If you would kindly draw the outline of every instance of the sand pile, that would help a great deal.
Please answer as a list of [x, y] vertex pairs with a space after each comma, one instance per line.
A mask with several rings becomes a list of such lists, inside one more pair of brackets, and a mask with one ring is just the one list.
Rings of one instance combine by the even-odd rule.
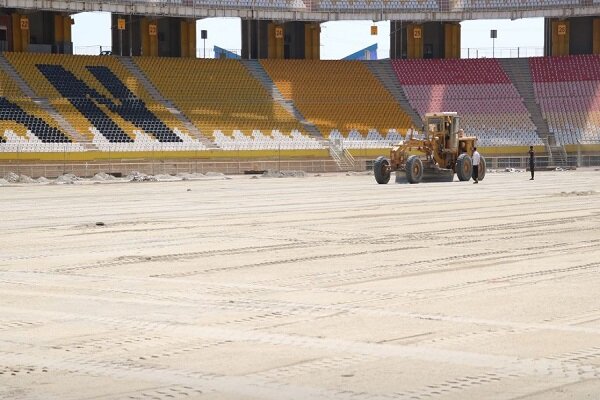
[[38, 182], [34, 179], [26, 175], [20, 175], [19, 178], [18, 182], [21, 183], [36, 183]]
[[373, 175], [373, 171], [363, 171], [359, 172], [355, 171], [350, 171], [346, 173], [346, 176], [364, 176]]
[[19, 181], [19, 175], [16, 174], [12, 172], [11, 172], [6, 175], [5, 175], [4, 179], [10, 183], [18, 183]]
[[55, 179], [54, 184], [72, 184], [76, 182], [81, 180], [82, 179], [78, 177], [73, 174], [69, 173], [60, 176]]
[[153, 177], [157, 180], [155, 181], [163, 182], [174, 181], [178, 181], [182, 180], [182, 178], [177, 176], [173, 176], [168, 174], [158, 174]]
[[262, 177], [269, 178], [275, 178], [296, 177], [305, 177], [306, 173], [304, 171], [300, 171], [292, 170], [284, 171], [266, 170], [262, 175]]
[[104, 172], [100, 172], [95, 175], [89, 180], [99, 182], [109, 181], [113, 181], [117, 179], [113, 176], [105, 173]]
[[227, 180], [232, 179], [232, 178], [220, 172], [216, 172], [208, 171], [210, 172], [206, 172], [205, 177], [210, 178], [222, 178], [223, 180]]
[[50, 182], [50, 180], [45, 177], [41, 177], [37, 178], [36, 182], [39, 183], [46, 184]]
[[139, 182], [156, 181], [156, 178], [153, 176], [149, 176], [145, 174], [141, 173], [137, 171], [133, 171], [125, 178], [129, 181], [134, 182]]
[[192, 180], [197, 180], [205, 178], [205, 175], [201, 173], [178, 173], [177, 176], [181, 178], [181, 179], [185, 181]]

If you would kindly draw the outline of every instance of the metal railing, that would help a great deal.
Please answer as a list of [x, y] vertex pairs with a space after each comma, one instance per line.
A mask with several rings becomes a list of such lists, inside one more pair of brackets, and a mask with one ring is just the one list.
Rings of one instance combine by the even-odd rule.
[[200, 173], [204, 174], [215, 172], [234, 175], [247, 173], [249, 171], [258, 171], [273, 170], [278, 171], [301, 170], [308, 173], [331, 172], [338, 172], [338, 167], [332, 159], [296, 160], [252, 160], [244, 159], [220, 161], [199, 159], [173, 160], [146, 159], [138, 161], [122, 160], [96, 162], [44, 163], [40, 162], [36, 163], [32, 162], [24, 163], [0, 161], [0, 179], [13, 173], [19, 176], [24, 175], [35, 179], [41, 177], [52, 179], [65, 174], [72, 174], [84, 178], [90, 178], [99, 173], [105, 173], [117, 176], [126, 176], [134, 172], [138, 172], [149, 175], [175, 175], [185, 173]]
[[461, 58], [522, 58], [544, 56], [544, 47], [495, 47], [497, 48], [489, 47], [476, 47], [472, 48], [461, 48]]

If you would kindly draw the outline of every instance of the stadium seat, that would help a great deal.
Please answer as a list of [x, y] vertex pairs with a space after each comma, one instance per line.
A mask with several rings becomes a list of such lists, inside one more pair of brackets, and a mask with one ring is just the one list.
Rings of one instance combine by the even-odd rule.
[[533, 58], [529, 60], [536, 98], [542, 110], [542, 114], [548, 123], [550, 131], [555, 137], [558, 145], [600, 143], [600, 55], [576, 55], [563, 57], [547, 57]]
[[207, 60], [160, 58], [153, 59], [140, 57], [134, 60], [163, 95], [171, 100], [196, 126], [204, 134], [210, 137], [213, 132], [219, 131], [226, 135], [232, 135], [235, 130], [249, 134], [256, 129], [266, 133], [276, 130], [289, 133], [294, 130], [301, 130], [301, 126], [296, 119], [270, 96], [259, 81], [253, 78], [243, 64], [236, 60]]
[[285, 98], [292, 101], [306, 119], [314, 123], [325, 137], [334, 129], [346, 135], [354, 130], [366, 135], [371, 128], [384, 133], [391, 129], [406, 130], [411, 124], [410, 118], [378, 80], [362, 62], [354, 61], [283, 60], [262, 60], [261, 63]]
[[467, 135], [478, 136], [480, 146], [514, 146], [543, 144], [537, 135], [535, 127], [520, 95], [496, 59], [477, 59], [455, 60], [396, 60], [392, 62], [397, 75], [410, 103], [421, 117], [430, 112], [453, 111], [461, 115], [461, 126]]
[[[152, 99], [133, 75], [114, 57], [79, 56], [48, 54], [6, 53], [6, 57], [39, 97], [47, 98], [54, 108], [82, 135], [93, 138], [89, 128], [93, 127], [110, 141], [117, 143], [133, 142], [134, 131], [141, 130], [155, 137], [158, 141], [178, 143], [183, 141], [182, 137], [186, 135], [178, 126], [182, 124], [163, 106]], [[175, 127], [179, 129], [179, 135], [174, 132]]]

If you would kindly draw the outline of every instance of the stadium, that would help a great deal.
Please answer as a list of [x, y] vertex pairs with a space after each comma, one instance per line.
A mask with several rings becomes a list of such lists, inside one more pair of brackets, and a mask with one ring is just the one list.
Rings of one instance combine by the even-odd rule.
[[[600, 262], [600, 0], [222, 0], [124, 1], [3, 0], [0, 10], [0, 204], [4, 211], [0, 224], [0, 399], [565, 399], [596, 398], [600, 392]], [[426, 132], [427, 114], [451, 112], [485, 158], [489, 175], [479, 186], [459, 182], [377, 185], [373, 178], [374, 159]], [[543, 55], [532, 57], [463, 57], [461, 23], [466, 20], [544, 18]], [[389, 55], [375, 60], [372, 46], [343, 60], [321, 60], [321, 24], [333, 21], [367, 21], [389, 24]], [[92, 55], [76, 54], [72, 32], [75, 14], [95, 12], [111, 13], [111, 45]], [[241, 26], [240, 53], [217, 48], [209, 57], [199, 57], [197, 21], [207, 18], [238, 18]], [[527, 171], [530, 145], [535, 151], [535, 182]]]

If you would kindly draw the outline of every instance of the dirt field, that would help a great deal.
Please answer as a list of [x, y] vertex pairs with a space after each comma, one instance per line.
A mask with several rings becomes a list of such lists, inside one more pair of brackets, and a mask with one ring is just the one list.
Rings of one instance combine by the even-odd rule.
[[279, 179], [239, 177], [192, 182], [178, 182], [0, 187], [0, 399], [350, 399], [599, 399], [600, 385], [600, 171], [541, 172], [532, 183], [526, 173], [490, 173], [481, 184], [449, 183], [410, 185], [376, 185], [371, 175], [329, 175]]

